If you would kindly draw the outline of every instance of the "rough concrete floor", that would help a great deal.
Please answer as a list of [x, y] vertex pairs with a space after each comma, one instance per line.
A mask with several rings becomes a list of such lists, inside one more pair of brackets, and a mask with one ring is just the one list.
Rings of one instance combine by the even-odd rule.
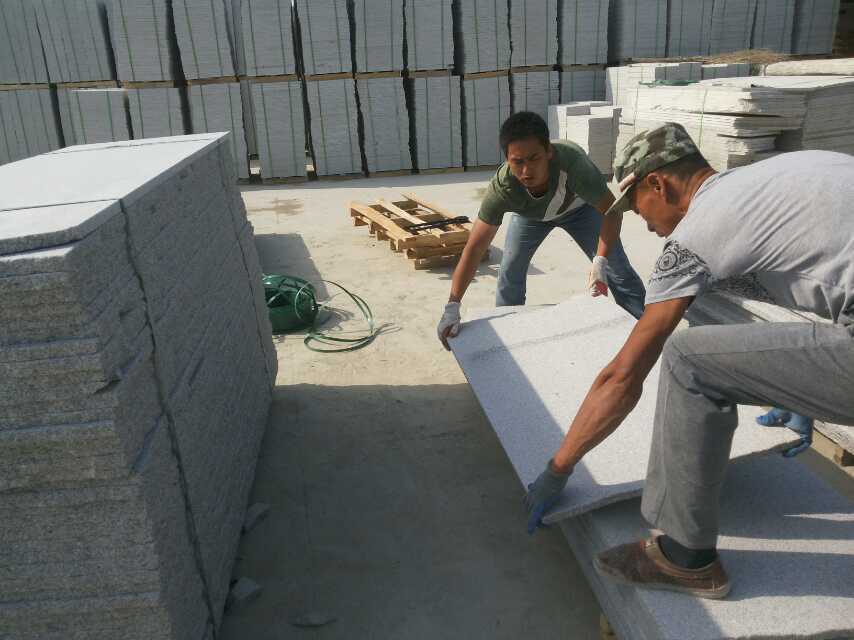
[[[395, 199], [408, 190], [473, 218], [489, 173], [462, 174], [325, 182], [269, 188], [248, 188], [243, 191], [264, 271], [339, 282], [367, 300], [383, 333], [366, 349], [346, 354], [317, 354], [303, 347], [301, 334], [278, 339], [279, 378], [270, 420], [259, 461], [252, 501], [271, 504], [271, 515], [243, 538], [234, 575], [250, 577], [263, 587], [261, 598], [226, 615], [221, 637], [225, 640], [456, 638], [598, 638], [599, 607], [565, 541], [556, 527], [528, 537], [521, 501], [524, 492], [452, 355], [440, 347], [434, 331], [449, 291], [451, 268], [416, 272], [405, 258], [351, 224], [346, 205], [351, 200]], [[549, 237], [533, 260], [528, 283], [528, 304], [555, 303], [584, 290], [588, 262], [568, 236], [558, 230]], [[623, 235], [629, 257], [645, 280], [663, 244], [633, 214], [625, 219]], [[482, 265], [463, 303], [468, 308], [492, 306], [504, 230], [497, 236], [490, 260]], [[343, 331], [359, 329], [353, 306], [338, 295], [331, 304], [338, 311], [330, 326]], [[319, 298], [335, 294], [335, 288], [319, 286]]]

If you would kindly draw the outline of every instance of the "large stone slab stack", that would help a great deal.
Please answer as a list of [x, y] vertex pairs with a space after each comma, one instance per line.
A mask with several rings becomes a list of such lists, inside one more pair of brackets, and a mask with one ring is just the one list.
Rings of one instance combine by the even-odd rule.
[[[756, 17], [757, 0], [716, 0], [713, 7], [711, 29], [709, 45], [709, 53], [713, 55], [728, 52], [749, 49], [751, 45], [752, 28]], [[781, 0], [774, 0], [776, 4]]]
[[356, 72], [372, 72], [396, 70], [402, 70], [404, 66], [403, 53], [404, 21], [403, 3], [398, 0], [354, 0], [354, 17], [356, 65]]
[[498, 141], [500, 125], [511, 114], [509, 76], [506, 74], [463, 79], [466, 133], [465, 147], [466, 151], [465, 162], [468, 167], [488, 166], [500, 164], [504, 158]]
[[302, 38], [302, 49], [305, 75], [333, 74], [352, 71], [350, 29], [347, 4], [347, 0], [296, 0], [295, 4]]
[[229, 143], [234, 168], [238, 177], [244, 179], [249, 177], [248, 155], [244, 133], [244, 118], [240, 84], [235, 82], [194, 85], [188, 86], [191, 125], [193, 133], [209, 133], [226, 131], [230, 132]]
[[0, 588], [0, 616], [5, 634], [20, 640], [88, 639], [177, 640], [212, 638], [220, 623], [277, 367], [251, 229], [238, 193], [224, 134], [70, 148], [0, 167], [0, 261], [2, 312], [0, 359], [5, 384], [0, 396], [0, 434], [3, 475], [0, 487], [0, 539], [3, 543], [4, 579]]
[[667, 53], [668, 57], [708, 55], [710, 46], [712, 15], [715, 0], [670, 0], [669, 5], [668, 23], [669, 33], [667, 47]]
[[560, 19], [560, 33], [561, 45], [557, 63], [561, 65], [576, 65], [599, 64], [607, 62], [608, 48], [608, 24], [609, 0], [558, 0], [558, 8]]
[[304, 177], [306, 173], [306, 154], [305, 123], [301, 82], [295, 80], [278, 82], [254, 82], [250, 84], [257, 135], [257, 143], [262, 177], [267, 178]]
[[58, 2], [54, 0], [36, 0], [34, 4], [38, 18], [38, 30], [33, 37], [41, 36], [50, 81], [56, 83], [115, 80], [116, 76], [107, 26], [107, 12], [104, 0], [78, 0], [74, 2]]
[[412, 85], [414, 106], [412, 116], [415, 121], [417, 160], [418, 169], [423, 170], [462, 167], [461, 108], [461, 81], [458, 76], [435, 76], [417, 77], [411, 80]]
[[610, 0], [609, 27], [609, 59], [613, 61], [622, 61], [637, 58], [649, 58], [664, 57], [666, 48], [667, 12], [667, 0]]
[[568, 139], [567, 132], [567, 118], [571, 116], [582, 115], [590, 115], [591, 108], [606, 107], [610, 107], [616, 110], [610, 103], [603, 101], [579, 101], [562, 104], [549, 105], [547, 121], [550, 139], [555, 140]]
[[128, 98], [126, 90], [118, 88], [70, 89], [60, 88], [58, 92], [58, 101], [63, 133], [67, 145], [90, 144], [131, 139]]
[[149, 0], [144, 2], [136, 0], [109, 0], [107, 5], [112, 44], [115, 55], [118, 79], [126, 82], [173, 81], [177, 79], [178, 51], [171, 27], [171, 0]]
[[508, 1], [484, 0], [470, 0], [472, 1], [459, 3], [459, 17], [457, 24], [462, 50], [459, 55], [462, 72], [466, 74], [509, 69], [511, 64], [510, 49], [510, 35], [508, 21]]
[[603, 175], [612, 175], [616, 143], [619, 132], [619, 124], [621, 108], [595, 101], [549, 107], [550, 138], [568, 140], [580, 145]]
[[451, 69], [454, 64], [454, 27], [451, 0], [403, 0], [406, 20], [407, 54], [406, 66], [409, 71], [420, 71], [446, 69]]
[[837, 23], [839, 15], [839, 0], [796, 0], [793, 35], [793, 47], [792, 52], [796, 54], [827, 54], [832, 52]]
[[351, 79], [335, 79], [306, 82], [311, 122], [311, 137], [316, 173], [321, 176], [354, 174], [362, 172], [361, 152], [358, 131], [358, 116], [355, 95], [355, 81]]
[[0, 23], [3, 27], [0, 36], [0, 84], [47, 83], [48, 79], [47, 69], [38, 28], [37, 17], [34, 4], [28, 0], [7, 0], [0, 4]]
[[38, 85], [33, 88], [25, 88], [0, 91], [0, 164], [3, 164], [58, 149], [61, 142], [61, 129], [58, 114], [54, 106], [52, 94], [54, 90], [48, 87]]
[[516, 67], [551, 65], [558, 63], [558, 0], [529, 0], [525, 2], [510, 2], [510, 26], [512, 47], [511, 66]]
[[703, 80], [721, 78], [742, 77], [751, 75], [751, 65], [747, 63], [719, 63], [715, 64], [706, 64], [702, 65], [701, 75]]
[[538, 114], [546, 120], [548, 112], [548, 105], [560, 102], [560, 73], [553, 71], [530, 71], [526, 72], [513, 73], [512, 93], [514, 111], [530, 111]]
[[272, 76], [296, 74], [295, 54], [292, 24], [292, 4], [287, 0], [244, 0], [241, 4], [240, 30], [242, 46], [240, 50], [245, 61], [245, 73], [249, 76]]
[[129, 108], [134, 139], [167, 137], [186, 134], [188, 130], [180, 88], [136, 88], [127, 90]]
[[617, 67], [609, 67], [606, 72], [606, 98], [614, 104], [633, 109], [637, 93], [642, 84], [651, 83], [659, 81], [696, 81], [701, 79], [702, 69], [702, 64], [695, 62], [684, 62], [680, 63], [639, 63]]
[[751, 49], [766, 49], [783, 53], [788, 53], [792, 52], [793, 31], [796, 0], [758, 0], [755, 19], [751, 41]]
[[369, 172], [408, 170], [412, 168], [412, 158], [410, 148], [409, 119], [404, 92], [404, 80], [399, 77], [376, 77], [355, 80], [358, 89], [364, 126], [364, 151]]
[[604, 69], [598, 68], [590, 68], [586, 69], [560, 72], [560, 102], [564, 103], [581, 101], [602, 100], [606, 97], [606, 73]]
[[184, 76], [188, 79], [231, 77], [236, 76], [236, 60], [228, 27], [228, 6], [222, 2], [212, 2], [208, 0], [172, 0], [176, 38]]

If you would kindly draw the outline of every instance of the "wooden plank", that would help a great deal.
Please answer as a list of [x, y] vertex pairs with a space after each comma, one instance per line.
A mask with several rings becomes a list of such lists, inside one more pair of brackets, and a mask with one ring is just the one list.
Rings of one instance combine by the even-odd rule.
[[239, 81], [237, 76], [228, 76], [224, 77], [217, 77], [194, 79], [187, 79], [186, 82], [188, 86], [200, 86], [209, 85], [228, 84], [235, 83]]
[[387, 78], [398, 78], [402, 77], [402, 71], [395, 71], [389, 70], [391, 71], [363, 72], [355, 72], [355, 78], [358, 79]]
[[509, 74], [509, 69], [494, 71], [479, 72], [462, 75], [464, 80], [475, 80], [485, 78], [490, 78], [508, 76]]
[[511, 67], [511, 73], [538, 73], [554, 71], [556, 69], [556, 65], [537, 65], [535, 66], [523, 66]]
[[[413, 193], [410, 192], [402, 194], [407, 198], [412, 201], [443, 216], [448, 219], [457, 218], [458, 214], [454, 213], [435, 203], [420, 197]], [[473, 223], [469, 222], [470, 223], [459, 224], [458, 226], [465, 229], [471, 229]]]
[[461, 254], [467, 243], [461, 243], [456, 245], [433, 247], [418, 247], [407, 249], [407, 257], [414, 259], [417, 258], [423, 258], [439, 256], [456, 255]]
[[299, 80], [297, 74], [285, 74], [283, 75], [259, 76], [240, 76], [238, 80], [247, 80], [252, 84], [265, 84], [270, 83], [291, 82]]
[[416, 270], [420, 270], [453, 265], [459, 261], [459, 255], [455, 255], [453, 256], [444, 256], [419, 259], [414, 260], [413, 265]]
[[161, 88], [179, 88], [176, 82], [170, 80], [168, 81], [122, 81], [121, 86], [126, 89], [138, 89]]
[[[392, 212], [398, 215], [402, 218], [414, 224], [420, 224], [424, 221], [415, 215], [383, 199], [378, 199], [377, 203]], [[425, 232], [441, 240], [442, 236], [442, 232], [437, 229], [429, 229]]]
[[40, 90], [49, 89], [51, 85], [48, 83], [34, 83], [30, 84], [10, 84], [4, 85], [0, 84], [0, 91], [32, 90]]
[[346, 79], [353, 79], [353, 74], [350, 72], [342, 72], [338, 73], [326, 74], [311, 75], [305, 76], [305, 80], [310, 82], [321, 81], [335, 80]]
[[351, 216], [359, 215], [380, 227], [386, 231], [388, 235], [398, 240], [406, 241], [413, 236], [404, 231], [385, 216], [372, 208], [352, 201], [349, 205]]
[[108, 81], [84, 81], [63, 83], [59, 83], [55, 86], [60, 89], [74, 89], [97, 88], [116, 88], [119, 86], [118, 82], [114, 80]]
[[437, 69], [433, 70], [410, 71], [407, 77], [414, 78], [422, 78], [445, 77], [451, 77], [451, 69]]

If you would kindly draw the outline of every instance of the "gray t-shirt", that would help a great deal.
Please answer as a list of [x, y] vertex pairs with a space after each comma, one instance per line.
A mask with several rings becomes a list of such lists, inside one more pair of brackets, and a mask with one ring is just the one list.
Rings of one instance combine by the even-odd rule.
[[840, 153], [821, 151], [802, 151], [783, 154], [761, 162], [715, 175], [705, 181], [695, 195], [685, 216], [670, 236], [651, 276], [646, 297], [647, 304], [719, 290], [727, 290], [789, 308], [808, 311], [837, 322], [854, 320], [854, 157]]

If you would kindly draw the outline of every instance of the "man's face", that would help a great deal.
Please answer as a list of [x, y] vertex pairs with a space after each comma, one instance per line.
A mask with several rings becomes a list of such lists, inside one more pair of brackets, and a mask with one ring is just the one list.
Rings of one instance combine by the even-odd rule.
[[507, 150], [507, 159], [511, 172], [524, 187], [530, 191], [544, 190], [548, 186], [549, 178], [549, 162], [554, 152], [552, 146], [544, 147], [542, 142], [533, 137], [509, 143]]
[[646, 176], [633, 187], [629, 198], [632, 210], [642, 217], [647, 224], [647, 229], [661, 237], [666, 237], [671, 234], [681, 219], [681, 212], [676, 204], [680, 201], [673, 182], [664, 180], [659, 173], [651, 173]]

